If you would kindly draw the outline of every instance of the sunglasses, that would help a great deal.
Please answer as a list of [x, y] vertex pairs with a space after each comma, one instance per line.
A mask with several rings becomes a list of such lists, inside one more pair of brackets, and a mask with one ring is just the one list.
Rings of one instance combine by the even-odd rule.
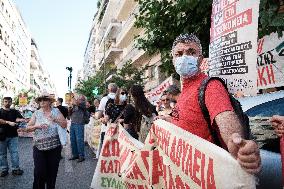
[[121, 92], [121, 95], [127, 94], [126, 95], [129, 93], [125, 92]]

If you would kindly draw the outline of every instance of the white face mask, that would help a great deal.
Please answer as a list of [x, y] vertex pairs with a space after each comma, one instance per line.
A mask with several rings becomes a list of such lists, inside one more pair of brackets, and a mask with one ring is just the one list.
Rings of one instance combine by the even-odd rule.
[[180, 57], [178, 57], [176, 58], [175, 65], [176, 72], [183, 78], [189, 78], [197, 74], [198, 72], [198, 58], [193, 56], [184, 55]]
[[125, 102], [127, 99], [127, 97], [125, 93], [124, 95], [120, 95], [120, 102]]

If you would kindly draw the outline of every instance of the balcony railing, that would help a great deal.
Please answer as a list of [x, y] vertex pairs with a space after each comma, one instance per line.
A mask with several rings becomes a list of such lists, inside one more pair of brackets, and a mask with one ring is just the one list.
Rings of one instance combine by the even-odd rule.
[[119, 34], [117, 38], [118, 43], [119, 42], [122, 41], [122, 40], [129, 30], [131, 27], [133, 23], [134, 25], [135, 16], [138, 12], [139, 10], [139, 6], [137, 5], [131, 13], [127, 20], [125, 22], [122, 26], [121, 32]]

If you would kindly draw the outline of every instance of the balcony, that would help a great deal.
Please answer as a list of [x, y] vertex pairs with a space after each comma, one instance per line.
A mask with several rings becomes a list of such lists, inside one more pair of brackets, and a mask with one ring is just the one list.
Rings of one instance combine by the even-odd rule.
[[123, 48], [127, 47], [134, 39], [135, 35], [138, 35], [141, 31], [142, 30], [134, 27], [135, 18], [135, 14], [137, 14], [139, 10], [139, 6], [136, 6], [130, 15], [127, 19], [127, 20], [123, 22], [121, 31], [117, 37], [117, 43], [118, 47]]
[[116, 7], [117, 14], [115, 18], [122, 21], [122, 20], [126, 20], [128, 16], [131, 12], [137, 3], [133, 0], [119, 0], [118, 4], [117, 5], [117, 9]]
[[123, 67], [123, 66], [127, 61], [131, 60], [133, 64], [135, 64], [140, 61], [139, 60], [143, 59], [146, 55], [144, 50], [140, 50], [132, 44], [130, 49], [127, 53], [126, 51], [126, 56], [124, 56], [121, 60], [117, 65], [117, 66], [119, 69]]
[[118, 22], [116, 19], [112, 19], [110, 23], [105, 31], [105, 33], [101, 41], [100, 42], [99, 50], [102, 51], [103, 51], [103, 47], [104, 43], [107, 43], [108, 41], [115, 40], [117, 36], [121, 30], [121, 22]]
[[109, 45], [108, 49], [105, 54], [104, 61], [106, 64], [111, 63], [113, 63], [114, 62], [116, 58], [118, 58], [121, 53], [123, 52], [122, 49], [118, 48], [115, 44], [115, 42], [113, 42]]

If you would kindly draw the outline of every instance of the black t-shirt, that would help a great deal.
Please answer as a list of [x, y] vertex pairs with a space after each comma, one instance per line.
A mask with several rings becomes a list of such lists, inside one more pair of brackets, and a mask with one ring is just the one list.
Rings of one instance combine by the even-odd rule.
[[[18, 111], [14, 109], [10, 109], [9, 111], [5, 110], [2, 107], [0, 110], [0, 119], [2, 119], [6, 121], [16, 122], [16, 119], [19, 118], [23, 118], [23, 116]], [[4, 128], [5, 130], [6, 137], [17, 137], [18, 135], [17, 131], [18, 127], [14, 126], [11, 126], [7, 124], [2, 124], [4, 125], [0, 125], [0, 127]]]
[[64, 117], [66, 119], [68, 115], [68, 111], [67, 107], [61, 105], [57, 106], [57, 107], [61, 113]]
[[91, 107], [87, 108], [88, 112], [91, 113], [95, 113], [96, 111], [96, 107], [94, 106], [89, 106]]

